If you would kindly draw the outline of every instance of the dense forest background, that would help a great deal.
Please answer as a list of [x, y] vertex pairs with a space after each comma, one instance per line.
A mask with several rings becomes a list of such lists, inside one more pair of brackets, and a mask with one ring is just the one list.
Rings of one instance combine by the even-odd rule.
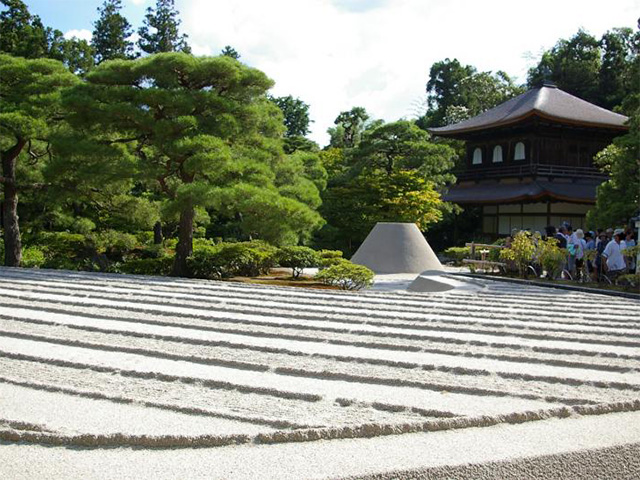
[[[640, 30], [613, 28], [598, 39], [582, 29], [569, 39], [560, 39], [529, 72], [526, 85], [518, 85], [504, 72], [483, 72], [449, 57], [425, 69], [425, 110], [417, 119], [388, 122], [372, 118], [362, 106], [347, 106], [337, 114], [328, 145], [322, 147], [307, 138], [310, 127], [309, 104], [294, 96], [273, 97], [268, 93], [274, 81], [242, 61], [241, 53], [227, 45], [216, 58], [191, 56], [188, 37], [180, 31], [180, 16], [172, 0], [157, 0], [136, 31], [122, 14], [122, 0], [106, 0], [97, 10], [91, 42], [64, 38], [62, 32], [46, 25], [20, 0], [0, 0], [0, 130], [3, 251], [4, 264], [94, 270], [127, 271], [126, 265], [161, 265], [163, 274], [190, 275], [189, 260], [197, 249], [221, 242], [264, 241], [264, 245], [306, 245], [352, 253], [377, 221], [416, 222], [437, 249], [452, 245], [454, 226], [470, 239], [473, 235], [474, 213], [442, 201], [441, 193], [455, 181], [455, 170], [461, 166], [461, 143], [432, 137], [426, 130], [472, 117], [550, 79], [570, 94], [632, 117], [632, 131], [598, 156], [598, 165], [610, 175], [588, 220], [595, 226], [622, 224], [638, 210], [638, 182], [640, 83]], [[130, 41], [135, 30], [139, 40]]]

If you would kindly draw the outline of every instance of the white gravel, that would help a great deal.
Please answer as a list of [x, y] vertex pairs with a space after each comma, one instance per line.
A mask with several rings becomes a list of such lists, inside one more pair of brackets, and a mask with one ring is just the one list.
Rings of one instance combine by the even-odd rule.
[[0, 268], [0, 441], [0, 476], [8, 478], [142, 478], [330, 478], [365, 475], [394, 477], [402, 472], [543, 456], [640, 442], [640, 302], [606, 296], [459, 279], [460, 288], [446, 293], [420, 295], [397, 292], [405, 278], [378, 278], [378, 290], [362, 293], [295, 289], [215, 282]]

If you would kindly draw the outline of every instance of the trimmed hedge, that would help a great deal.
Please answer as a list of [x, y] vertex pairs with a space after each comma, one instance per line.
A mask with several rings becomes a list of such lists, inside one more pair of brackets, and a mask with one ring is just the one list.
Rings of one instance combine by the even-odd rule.
[[289, 247], [281, 247], [277, 253], [277, 262], [280, 266], [292, 269], [292, 277], [298, 279], [304, 268], [316, 267], [320, 261], [320, 257], [316, 251], [310, 248], [302, 246], [291, 246]]
[[365, 266], [354, 264], [344, 259], [340, 262], [330, 266], [320, 271], [316, 274], [315, 279], [325, 284], [335, 286], [345, 290], [359, 290], [373, 285], [374, 272]]

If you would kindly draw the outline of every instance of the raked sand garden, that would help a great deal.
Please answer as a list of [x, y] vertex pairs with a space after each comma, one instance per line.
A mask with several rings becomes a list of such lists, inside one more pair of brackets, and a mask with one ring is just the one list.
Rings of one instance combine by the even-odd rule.
[[584, 477], [637, 478], [640, 471], [640, 306], [637, 300], [477, 280], [445, 293], [415, 294], [399, 291], [342, 292], [191, 280], [4, 268], [0, 272], [0, 472], [3, 478], [269, 478], [569, 478]]

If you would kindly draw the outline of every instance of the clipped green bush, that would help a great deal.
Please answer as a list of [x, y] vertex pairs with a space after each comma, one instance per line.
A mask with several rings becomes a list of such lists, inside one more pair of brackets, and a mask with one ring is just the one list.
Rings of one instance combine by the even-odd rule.
[[121, 260], [127, 254], [135, 248], [138, 242], [137, 238], [134, 235], [113, 230], [105, 230], [105, 231], [93, 233], [87, 236], [88, 241], [91, 242], [97, 253], [104, 254], [110, 259]]
[[247, 276], [251, 277], [266, 274], [275, 266], [278, 249], [262, 241], [252, 241], [248, 242], [226, 243], [225, 242], [214, 245], [203, 242], [195, 245], [193, 254], [187, 261], [191, 275], [198, 278], [220, 278], [236, 276]]
[[65, 232], [41, 232], [31, 243], [43, 252], [45, 259], [41, 267], [46, 268], [57, 269], [78, 270], [83, 269], [83, 264], [86, 259], [90, 258], [94, 255], [95, 251], [84, 235], [80, 234]]
[[299, 246], [291, 246], [287, 247], [281, 247], [276, 254], [277, 262], [280, 266], [292, 269], [292, 274], [293, 278], [299, 278], [304, 268], [316, 267], [319, 264], [320, 258], [317, 252], [309, 247]]
[[40, 248], [36, 247], [26, 247], [22, 253], [22, 257], [21, 266], [27, 268], [38, 268], [42, 266], [45, 262], [45, 256], [43, 252]]
[[463, 260], [469, 258], [471, 254], [470, 247], [448, 247], [443, 253], [446, 257], [450, 258], [454, 263], [456, 265], [461, 265]]
[[338, 287], [345, 290], [359, 290], [373, 285], [374, 272], [365, 266], [354, 264], [347, 260], [344, 260], [338, 263], [319, 271], [314, 278], [322, 283]]
[[193, 254], [187, 259], [187, 263], [190, 274], [195, 278], [214, 279], [219, 279], [224, 277], [234, 275], [225, 268], [225, 261], [222, 255], [220, 255], [220, 250], [216, 246], [206, 245], [202, 245], [194, 248]]
[[169, 256], [162, 256], [164, 257], [152, 258], [142, 258], [129, 260], [119, 265], [119, 271], [123, 273], [143, 275], [153, 275], [166, 276], [170, 274], [173, 263], [173, 257]]
[[318, 252], [319, 260], [319, 267], [322, 269], [340, 263], [344, 260], [343, 256], [343, 252], [339, 250], [327, 250], [323, 249]]

